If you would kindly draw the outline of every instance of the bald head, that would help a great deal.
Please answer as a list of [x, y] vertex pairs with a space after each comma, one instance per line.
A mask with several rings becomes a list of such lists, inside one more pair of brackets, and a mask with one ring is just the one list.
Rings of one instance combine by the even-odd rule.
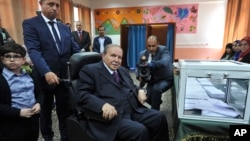
[[148, 40], [153, 40], [157, 41], [158, 44], [158, 37], [154, 35], [152, 35], [148, 37]]
[[148, 37], [147, 42], [147, 49], [149, 52], [150, 53], [155, 54], [155, 53], [158, 49], [158, 37], [154, 35], [152, 35]]

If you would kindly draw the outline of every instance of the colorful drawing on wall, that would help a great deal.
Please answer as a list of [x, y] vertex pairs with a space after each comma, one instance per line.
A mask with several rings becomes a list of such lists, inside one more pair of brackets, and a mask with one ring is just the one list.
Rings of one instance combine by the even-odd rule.
[[119, 34], [120, 34], [120, 24], [129, 24], [152, 23], [158, 23], [175, 22], [176, 24], [176, 33], [196, 33], [197, 26], [198, 8], [198, 4], [188, 4], [184, 5], [178, 5], [162, 6], [140, 7], [119, 8], [99, 9], [94, 10], [95, 16], [95, 31], [97, 35], [98, 33], [97, 29], [99, 25], [103, 25], [106, 29], [106, 34], [114, 35]]
[[156, 23], [175, 22], [176, 24], [176, 33], [196, 33], [197, 25], [198, 8], [198, 4], [190, 4], [186, 5], [178, 5], [164, 6], [160, 6], [144, 7], [143, 10], [143, 22], [146, 23]]
[[94, 10], [95, 16], [95, 31], [97, 35], [98, 33], [97, 29], [98, 27], [98, 26], [102, 25], [105, 27], [106, 33], [107, 34], [120, 34], [120, 24], [128, 24], [143, 23], [142, 17], [142, 8], [134, 7], [130, 7], [132, 8], [121, 8], [99, 9]]

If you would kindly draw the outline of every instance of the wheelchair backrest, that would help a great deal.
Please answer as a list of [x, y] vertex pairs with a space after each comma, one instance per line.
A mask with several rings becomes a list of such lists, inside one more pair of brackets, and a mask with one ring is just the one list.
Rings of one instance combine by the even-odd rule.
[[100, 54], [96, 52], [79, 52], [81, 53], [76, 53], [73, 55], [71, 57], [69, 61], [70, 67], [70, 78], [73, 89], [73, 92], [75, 92], [78, 78], [79, 78], [79, 72], [83, 66], [89, 64], [98, 62], [103, 59], [102, 58], [101, 54]]

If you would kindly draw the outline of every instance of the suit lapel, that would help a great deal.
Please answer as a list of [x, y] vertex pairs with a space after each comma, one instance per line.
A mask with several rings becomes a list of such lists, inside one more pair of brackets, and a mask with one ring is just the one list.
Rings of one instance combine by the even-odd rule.
[[76, 38], [78, 43], [79, 41], [80, 43], [80, 38], [78, 32], [79, 31], [74, 31], [74, 35]]
[[40, 28], [43, 30], [40, 30], [45, 32], [45, 35], [49, 36], [49, 39], [54, 48], [56, 49], [58, 53], [59, 53], [56, 46], [54, 39], [50, 31], [48, 26], [47, 25], [47, 24], [44, 20], [40, 14], [39, 16], [39, 20], [38, 25], [40, 25]]
[[130, 87], [134, 94], [138, 93], [135, 91], [134, 92], [134, 88], [133, 90], [131, 85], [134, 85], [130, 82], [130, 78], [129, 80], [125, 73], [126, 72], [122, 71], [122, 69], [118, 69], [118, 71], [125, 84], [129, 87]]
[[84, 31], [82, 31], [82, 38], [81, 42], [84, 42], [84, 40], [86, 37], [86, 35]]
[[49, 37], [49, 40], [52, 42], [50, 43], [54, 43], [53, 44], [56, 48], [55, 43], [53, 37], [50, 31], [48, 26], [47, 25], [47, 24], [41, 16], [39, 16], [40, 18], [40, 23], [39, 21], [41, 29], [43, 29], [43, 31], [45, 31]]
[[61, 46], [59, 47], [60, 51], [60, 54], [62, 54], [64, 50], [64, 38], [63, 34], [64, 36], [64, 31], [62, 25], [61, 24], [57, 22], [58, 29], [60, 34], [61, 40]]
[[99, 70], [100, 76], [105, 77], [103, 78], [110, 82], [114, 85], [120, 88], [120, 87], [115, 81], [112, 75], [112, 74], [109, 73], [109, 72], [104, 65], [103, 62], [99, 62], [102, 63], [99, 65], [103, 66], [99, 69], [101, 70], [100, 72]]

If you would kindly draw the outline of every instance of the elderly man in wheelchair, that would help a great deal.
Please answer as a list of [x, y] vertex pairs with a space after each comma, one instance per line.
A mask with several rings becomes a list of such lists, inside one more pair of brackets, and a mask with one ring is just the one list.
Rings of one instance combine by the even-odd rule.
[[67, 123], [70, 141], [147, 141], [169, 141], [168, 130], [168, 124], [165, 115], [159, 111], [147, 108], [143, 105], [146, 100], [146, 92], [135, 85], [127, 69], [121, 66], [121, 62], [123, 53], [122, 49], [119, 45], [111, 44], [106, 46], [102, 55], [92, 52], [83, 52], [73, 55], [70, 60], [70, 72], [72, 87], [72, 92], [76, 101], [76, 113], [70, 117], [68, 119]]

